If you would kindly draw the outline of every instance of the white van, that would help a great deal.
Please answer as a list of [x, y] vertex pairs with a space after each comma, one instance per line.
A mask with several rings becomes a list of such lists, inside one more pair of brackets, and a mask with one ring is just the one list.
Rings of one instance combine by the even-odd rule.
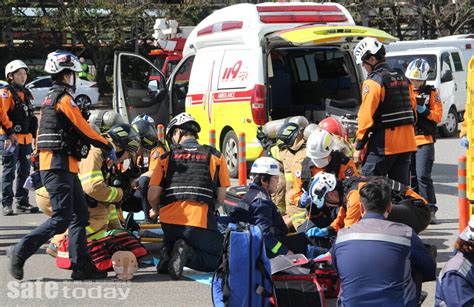
[[171, 116], [184, 111], [191, 113], [201, 125], [200, 141], [208, 143], [210, 129], [215, 130], [217, 148], [225, 154], [231, 176], [237, 175], [238, 147], [238, 134], [244, 132], [246, 136], [246, 155], [249, 162], [261, 156], [262, 148], [257, 138], [257, 132], [267, 121], [295, 115], [304, 115], [311, 121], [316, 122], [325, 117], [325, 108], [327, 100], [337, 102], [340, 106], [355, 107], [361, 102], [361, 85], [364, 75], [360, 66], [356, 64], [352, 54], [352, 49], [358, 41], [368, 36], [376, 37], [383, 42], [393, 42], [396, 38], [380, 30], [356, 26], [349, 12], [341, 5], [334, 3], [293, 3], [238, 4], [214, 12], [195, 27], [187, 40], [182, 59], [168, 81], [167, 88], [169, 92], [168, 99], [155, 98], [165, 92], [165, 84], [158, 84], [159, 93], [153, 93], [145, 83], [146, 78], [134, 75], [152, 70], [150, 62], [134, 54], [118, 53], [115, 58], [115, 82], [114, 109], [130, 120], [139, 113], [151, 114], [158, 122], [167, 122]]
[[437, 39], [422, 40], [404, 41], [399, 41], [388, 44], [386, 48], [388, 52], [397, 51], [404, 51], [408, 49], [430, 48], [435, 47], [454, 47], [458, 48], [461, 52], [461, 57], [464, 67], [467, 67], [470, 59], [474, 54], [474, 34], [462, 34], [456, 35], [442, 37]]
[[386, 57], [388, 65], [394, 68], [398, 68], [404, 71], [410, 62], [417, 58], [422, 58], [428, 61], [431, 69], [427, 82], [427, 84], [434, 86], [439, 92], [440, 97], [443, 102], [443, 115], [441, 123], [439, 125], [439, 131], [442, 136], [451, 137], [457, 132], [458, 122], [462, 120], [465, 107], [466, 98], [467, 80], [466, 81], [467, 73], [464, 65], [461, 60], [462, 54], [458, 48], [452, 47], [428, 47], [430, 48], [409, 49], [404, 51], [388, 52]]

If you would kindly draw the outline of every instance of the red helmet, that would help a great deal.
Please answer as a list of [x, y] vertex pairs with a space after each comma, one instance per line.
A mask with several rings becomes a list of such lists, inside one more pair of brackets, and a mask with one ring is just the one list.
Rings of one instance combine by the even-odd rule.
[[328, 117], [324, 119], [319, 123], [320, 127], [325, 130], [332, 134], [337, 135], [344, 138], [346, 137], [346, 131], [345, 129], [339, 120], [333, 117]]

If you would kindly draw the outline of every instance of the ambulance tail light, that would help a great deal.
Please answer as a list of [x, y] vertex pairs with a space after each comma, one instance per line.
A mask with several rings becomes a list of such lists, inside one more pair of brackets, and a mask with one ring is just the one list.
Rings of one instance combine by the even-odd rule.
[[263, 85], [259, 85], [257, 84], [252, 91], [252, 94], [250, 102], [251, 106], [252, 115], [254, 123], [258, 125], [264, 125], [266, 122], [266, 118], [265, 95], [265, 89]]

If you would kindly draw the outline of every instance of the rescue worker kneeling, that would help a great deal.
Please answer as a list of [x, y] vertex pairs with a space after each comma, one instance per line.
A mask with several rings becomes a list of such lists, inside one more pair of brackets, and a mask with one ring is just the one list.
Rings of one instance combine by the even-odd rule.
[[406, 306], [412, 307], [419, 306], [422, 281], [435, 280], [436, 263], [416, 233], [409, 227], [403, 224], [389, 221], [388, 216], [392, 208], [390, 184], [381, 177], [365, 184], [360, 190], [361, 209], [362, 219], [350, 227], [340, 231], [331, 251], [332, 259], [341, 280], [341, 290], [339, 300], [340, 306]]
[[388, 220], [405, 224], [413, 228], [417, 234], [425, 229], [429, 224], [431, 216], [427, 202], [410, 188], [390, 179], [380, 176], [365, 177], [361, 176], [357, 176], [351, 177], [342, 181], [337, 180], [333, 174], [321, 172], [314, 177], [310, 187], [311, 203], [318, 208], [325, 206], [339, 207], [339, 211], [335, 220], [327, 227], [322, 228], [314, 227], [305, 233], [310, 237], [324, 237], [334, 235], [341, 229], [351, 226], [359, 221], [361, 217], [361, 213], [360, 190], [365, 184], [374, 180], [385, 180], [390, 184], [392, 192], [392, 199], [393, 205]]
[[120, 179], [120, 170], [118, 170], [117, 165], [127, 159], [131, 158], [138, 150], [140, 146], [140, 140], [136, 131], [128, 124], [119, 124], [114, 126], [104, 134], [105, 138], [110, 141], [114, 148], [112, 151], [115, 155], [105, 155], [102, 150], [96, 147], [92, 146], [87, 157], [80, 162], [79, 167], [79, 176], [87, 201], [89, 208], [89, 224], [86, 228], [86, 231], [88, 240], [99, 239], [106, 236], [107, 229], [118, 229], [122, 228], [117, 212], [116, 204], [127, 198], [127, 193], [130, 189], [129, 182]]
[[325, 130], [321, 129], [312, 132], [307, 140], [306, 155], [307, 157], [303, 160], [302, 165], [301, 176], [295, 179], [294, 187], [295, 191], [294, 198], [294, 202], [301, 208], [305, 208], [309, 207], [310, 211], [294, 216], [293, 220], [299, 219], [305, 221], [297, 229], [298, 232], [304, 232], [308, 229], [316, 226], [321, 228], [326, 227], [333, 221], [337, 214], [337, 208], [326, 206], [319, 208], [310, 205], [310, 196], [308, 192], [310, 187], [311, 180], [317, 173], [324, 172], [335, 174], [338, 180], [343, 180], [349, 177], [359, 175], [357, 168], [352, 159], [335, 148], [337, 147], [334, 135]]
[[181, 277], [184, 265], [198, 271], [212, 272], [217, 268], [222, 251], [223, 235], [217, 230], [217, 220], [214, 214], [217, 204], [223, 203], [230, 181], [226, 162], [223, 155], [212, 147], [198, 144], [197, 139], [200, 127], [194, 118], [187, 113], [181, 113], [172, 119], [166, 129], [166, 136], [171, 147], [170, 151], [161, 156], [150, 180], [148, 198], [151, 207], [150, 214], [151, 219], [156, 218], [159, 212], [164, 238], [160, 262], [157, 267], [158, 273], [169, 273], [174, 280]]
[[294, 235], [288, 236], [288, 229], [276, 206], [270, 196], [276, 192], [280, 173], [278, 163], [275, 159], [268, 157], [257, 158], [253, 164], [251, 169], [251, 173], [254, 177], [253, 183], [250, 184], [249, 190], [240, 203], [231, 214], [231, 218], [233, 222], [246, 222], [257, 226], [261, 229], [268, 257], [272, 258], [279, 255], [286, 255], [296, 253], [306, 254], [307, 248], [309, 242], [303, 233]]
[[[133, 194], [131, 196], [130, 201], [124, 202], [122, 208], [124, 211], [135, 212], [139, 212], [144, 211], [145, 218], [143, 224], [156, 223], [157, 219], [150, 219], [149, 212], [151, 208], [148, 201], [148, 193], [150, 178], [158, 162], [159, 157], [167, 151], [164, 145], [158, 138], [154, 120], [149, 115], [139, 115], [132, 121], [132, 125], [139, 134], [141, 146], [137, 154], [135, 164], [141, 169], [142, 173], [136, 181]], [[148, 158], [148, 163], [144, 163], [146, 158]]]

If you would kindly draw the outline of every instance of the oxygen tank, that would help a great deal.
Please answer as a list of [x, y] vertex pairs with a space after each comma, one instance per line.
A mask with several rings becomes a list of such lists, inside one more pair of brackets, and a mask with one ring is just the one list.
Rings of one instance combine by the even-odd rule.
[[297, 124], [301, 129], [305, 128], [309, 123], [305, 116], [295, 116], [293, 117], [289, 117], [282, 119], [271, 121], [266, 123], [263, 127], [263, 132], [268, 138], [272, 139], [276, 138], [278, 130], [279, 130], [282, 125], [287, 123], [289, 122]]
[[[88, 121], [91, 125], [95, 125], [99, 129], [100, 133], [103, 133], [110, 129], [113, 126], [124, 122], [122, 116], [116, 112], [111, 110], [93, 110], [90, 115]], [[92, 128], [96, 129], [95, 127]]]
[[318, 125], [313, 123], [311, 123], [304, 129], [303, 134], [305, 140], [308, 140], [309, 137], [313, 131], [319, 130], [323, 129]]

